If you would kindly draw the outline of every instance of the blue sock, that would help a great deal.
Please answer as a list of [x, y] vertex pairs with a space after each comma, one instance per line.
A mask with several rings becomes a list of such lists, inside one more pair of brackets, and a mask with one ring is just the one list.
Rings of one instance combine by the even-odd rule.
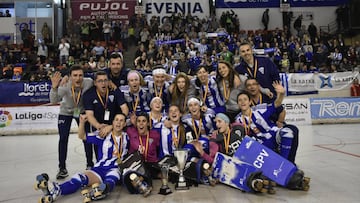
[[61, 193], [63, 195], [65, 195], [70, 194], [75, 192], [82, 187], [88, 185], [88, 177], [82, 174], [78, 173], [73, 176], [72, 177], [70, 180], [65, 182], [60, 185]]

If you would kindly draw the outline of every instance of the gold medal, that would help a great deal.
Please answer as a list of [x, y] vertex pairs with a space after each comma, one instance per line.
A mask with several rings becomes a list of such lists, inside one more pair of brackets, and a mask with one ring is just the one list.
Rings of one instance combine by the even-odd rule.
[[117, 160], [117, 164], [120, 165], [122, 162], [121, 158], [118, 158]]

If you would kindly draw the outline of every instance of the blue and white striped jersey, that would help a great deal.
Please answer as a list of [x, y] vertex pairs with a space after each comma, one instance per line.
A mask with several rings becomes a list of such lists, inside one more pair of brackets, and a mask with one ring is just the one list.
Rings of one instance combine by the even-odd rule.
[[[119, 147], [118, 151], [117, 151], [114, 143], [115, 143], [112, 137], [112, 133], [111, 133], [104, 138], [102, 138], [98, 135], [100, 131], [96, 131], [92, 133], [87, 133], [86, 138], [86, 142], [94, 144], [98, 146], [98, 151], [99, 161], [93, 166], [95, 167], [110, 168], [114, 168], [118, 166], [117, 161], [118, 157], [117, 154], [121, 152], [121, 159], [122, 161], [127, 154], [130, 146], [130, 144], [129, 138], [126, 132], [122, 132], [122, 136], [120, 137], [114, 137], [116, 138], [116, 142]], [[121, 145], [121, 150], [120, 148]]]

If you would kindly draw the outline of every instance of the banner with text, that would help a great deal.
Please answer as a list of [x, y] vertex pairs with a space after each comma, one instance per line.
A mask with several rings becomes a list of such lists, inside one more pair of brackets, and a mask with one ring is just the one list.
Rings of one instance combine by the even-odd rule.
[[331, 73], [327, 74], [319, 73], [293, 73], [287, 74], [287, 83], [288, 91], [289, 95], [304, 94], [315, 94], [319, 91], [325, 91], [338, 90], [350, 88], [352, 82], [355, 78], [359, 77], [359, 72], [338, 72], [336, 73]]
[[97, 18], [104, 19], [107, 14], [110, 20], [119, 20], [124, 23], [129, 21], [130, 17], [134, 15], [135, 13], [136, 0], [85, 0], [83, 1], [71, 1], [72, 15], [72, 19], [77, 20], [96, 20]]
[[0, 95], [0, 106], [18, 104], [25, 105], [23, 104], [32, 105], [36, 105], [48, 103], [50, 102], [49, 95], [51, 88], [51, 82], [0, 82], [0, 92], [2, 92]]
[[360, 117], [360, 97], [350, 97], [346, 98], [312, 98], [310, 99], [311, 109], [311, 117], [313, 120], [320, 119], [359, 119]]
[[142, 5], [145, 5], [145, 12], [147, 15], [148, 20], [150, 20], [152, 16], [160, 16], [161, 22], [162, 24], [164, 20], [164, 17], [169, 17], [173, 14], [177, 15], [177, 14], [181, 13], [184, 17], [185, 16], [189, 13], [193, 16], [197, 16], [200, 20], [201, 19], [208, 17], [210, 13], [209, 1], [207, 0], [179, 0], [175, 1], [171, 0], [144, 0]]
[[[216, 8], [263, 8], [280, 7], [280, 1], [278, 0], [217, 0], [216, 3]], [[323, 6], [333, 6], [342, 5], [349, 2], [349, 0], [288, 0], [287, 3], [292, 7], [309, 7], [318, 6], [316, 7]]]
[[321, 73], [317, 74], [314, 76], [315, 88], [319, 90], [320, 91], [339, 90], [343, 89], [350, 88], [351, 85], [354, 79], [358, 77], [359, 73], [360, 72], [336, 72], [338, 73], [333, 73], [325, 74]]
[[[17, 134], [23, 134], [46, 133], [53, 133], [57, 132], [58, 115], [59, 111], [59, 105], [54, 106], [46, 106], [24, 107], [14, 107], [0, 108], [0, 135]], [[76, 128], [78, 126], [74, 120], [70, 129]]]
[[285, 122], [289, 124], [300, 125], [308, 125], [312, 123], [311, 120], [310, 104], [310, 100], [307, 98], [285, 98], [282, 105], [286, 111], [286, 113]]

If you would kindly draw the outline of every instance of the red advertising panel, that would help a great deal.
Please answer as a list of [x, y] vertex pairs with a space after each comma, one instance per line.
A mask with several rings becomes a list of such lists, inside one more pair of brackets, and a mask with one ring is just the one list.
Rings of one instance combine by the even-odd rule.
[[93, 20], [99, 17], [103, 19], [105, 15], [108, 15], [111, 20], [115, 20], [128, 21], [135, 12], [136, 0], [81, 0], [71, 1], [72, 13], [72, 18], [75, 20], [81, 20], [79, 21], [88, 20]]

